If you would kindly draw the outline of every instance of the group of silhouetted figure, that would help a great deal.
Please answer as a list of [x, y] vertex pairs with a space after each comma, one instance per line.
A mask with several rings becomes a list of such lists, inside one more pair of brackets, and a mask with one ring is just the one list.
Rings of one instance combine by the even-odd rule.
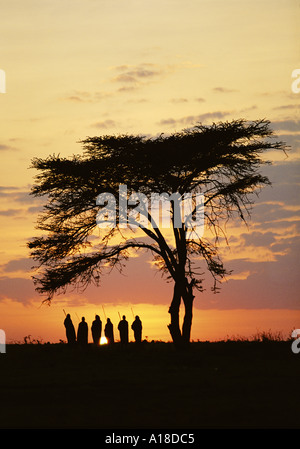
[[[85, 320], [84, 316], [78, 326], [77, 337], [75, 330], [70, 314], [67, 314], [64, 323], [66, 330], [66, 335], [68, 344], [73, 345], [77, 343], [79, 345], [84, 346], [88, 344], [88, 325]], [[95, 345], [99, 345], [102, 332], [102, 322], [99, 315], [95, 315], [95, 319], [92, 323], [91, 330], [93, 342]], [[120, 343], [126, 345], [129, 341], [128, 335], [129, 333], [129, 326], [124, 314], [118, 325], [118, 329], [120, 334]], [[130, 326], [134, 333], [134, 338], [136, 343], [141, 343], [142, 335], [142, 323], [138, 315]], [[104, 334], [107, 340], [107, 344], [114, 344], [114, 329], [110, 318], [108, 318], [104, 328]]]

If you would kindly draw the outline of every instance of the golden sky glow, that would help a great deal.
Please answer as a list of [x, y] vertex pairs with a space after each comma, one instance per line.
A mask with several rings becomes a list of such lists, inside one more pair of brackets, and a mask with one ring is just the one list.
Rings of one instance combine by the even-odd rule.
[[32, 157], [44, 157], [53, 153], [70, 156], [81, 151], [79, 141], [89, 136], [119, 133], [150, 135], [173, 132], [196, 124], [238, 118], [251, 120], [266, 118], [281, 139], [291, 146], [288, 159], [284, 153], [267, 155], [275, 164], [264, 169], [273, 183], [273, 188], [266, 188], [256, 202], [249, 227], [231, 222], [226, 229], [230, 247], [221, 247], [224, 260], [233, 273], [217, 295], [210, 294], [211, 278], [206, 276], [206, 291], [196, 297], [192, 339], [220, 338], [234, 334], [255, 334], [257, 327], [261, 330], [272, 328], [287, 332], [293, 327], [300, 327], [299, 299], [300, 121], [300, 95], [291, 91], [292, 71], [300, 67], [299, 2], [295, 0], [230, 0], [225, 2], [220, 0], [72, 0], [0, 0], [1, 14], [0, 21], [1, 37], [0, 68], [6, 73], [6, 94], [0, 93], [0, 117], [1, 129], [0, 152], [0, 266], [0, 325], [11, 339], [20, 340], [26, 335], [54, 341], [64, 338], [62, 307], [69, 308], [81, 316], [85, 314], [89, 324], [103, 303], [110, 308], [116, 329], [118, 318], [115, 308], [126, 303], [125, 312], [130, 318], [130, 307], [137, 305], [144, 325], [143, 334], [152, 339], [168, 339], [168, 308], [173, 288], [162, 279], [146, 254], [129, 262], [123, 276], [117, 273], [105, 277], [101, 288], [91, 288], [81, 294], [71, 293], [55, 299], [51, 307], [38, 308], [41, 300], [33, 290], [26, 241], [37, 233], [33, 228], [42, 202], [28, 196], [35, 172], [28, 169]]

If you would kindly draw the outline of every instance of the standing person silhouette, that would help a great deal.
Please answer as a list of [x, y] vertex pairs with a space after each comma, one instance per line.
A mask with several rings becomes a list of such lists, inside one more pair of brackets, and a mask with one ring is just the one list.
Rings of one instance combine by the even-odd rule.
[[128, 323], [126, 320], [126, 318], [124, 314], [120, 323], [119, 321], [118, 328], [120, 335], [120, 340], [122, 344], [128, 344]]
[[101, 336], [102, 328], [102, 322], [100, 319], [99, 315], [95, 315], [95, 319], [92, 323], [91, 329], [93, 341], [95, 345], [99, 345], [100, 340]]
[[108, 344], [113, 344], [114, 342], [114, 338], [113, 325], [110, 319], [111, 318], [107, 318], [107, 322], [104, 329], [104, 333], [106, 338], [107, 338]]
[[67, 314], [65, 319], [64, 321], [64, 325], [66, 329], [66, 335], [68, 343], [69, 344], [71, 345], [76, 343], [76, 335], [74, 326], [71, 319], [70, 314]]
[[133, 322], [131, 327], [134, 332], [134, 336], [136, 343], [141, 343], [142, 333], [142, 323], [139, 317], [140, 316], [136, 316], [134, 322]]
[[85, 321], [85, 317], [82, 317], [82, 321], [80, 322], [78, 326], [77, 339], [78, 344], [84, 346], [88, 344], [88, 326], [86, 322]]

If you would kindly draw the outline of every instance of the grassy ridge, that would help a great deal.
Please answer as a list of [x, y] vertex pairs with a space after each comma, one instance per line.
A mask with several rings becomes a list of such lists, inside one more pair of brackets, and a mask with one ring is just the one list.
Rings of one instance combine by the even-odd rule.
[[216, 343], [204, 342], [192, 343], [189, 352], [179, 354], [170, 343], [148, 343], [137, 347], [133, 343], [124, 348], [117, 344], [113, 347], [89, 347], [83, 350], [62, 344], [28, 345], [7, 345], [7, 354], [0, 354], [1, 383], [0, 388], [1, 405], [0, 428], [157, 428], [299, 428], [298, 408], [299, 404], [298, 382], [300, 371], [300, 354], [292, 353], [290, 341], [229, 341]]

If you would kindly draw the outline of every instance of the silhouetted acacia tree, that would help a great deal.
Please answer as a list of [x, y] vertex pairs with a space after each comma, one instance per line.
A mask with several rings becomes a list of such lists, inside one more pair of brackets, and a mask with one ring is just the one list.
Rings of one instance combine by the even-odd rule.
[[[199, 125], [187, 130], [167, 136], [161, 135], [155, 138], [128, 135], [91, 137], [82, 141], [84, 150], [82, 154], [67, 158], [54, 155], [45, 159], [35, 158], [32, 162], [32, 167], [38, 170], [31, 194], [35, 196], [46, 196], [47, 200], [43, 212], [38, 219], [37, 228], [48, 234], [32, 239], [28, 244], [32, 258], [39, 262], [38, 274], [33, 277], [38, 292], [47, 294], [47, 300], [51, 300], [54, 294], [65, 290], [68, 285], [85, 288], [90, 282], [99, 283], [104, 265], [121, 269], [131, 250], [150, 250], [156, 263], [174, 282], [174, 291], [169, 310], [171, 321], [168, 327], [174, 343], [179, 347], [185, 346], [190, 340], [194, 296], [195, 288], [203, 292], [203, 275], [195, 264], [202, 260], [213, 277], [212, 290], [217, 291], [217, 284], [227, 273], [219, 256], [218, 238], [224, 231], [225, 222], [236, 215], [245, 222], [246, 213], [250, 213], [253, 195], [271, 181], [260, 173], [261, 166], [267, 162], [260, 155], [267, 150], [284, 149], [284, 144], [273, 140], [269, 122], [264, 120], [249, 122], [241, 119], [209, 126]], [[96, 203], [97, 196], [103, 192], [112, 193], [117, 200], [120, 185], [126, 185], [128, 197], [134, 192], [142, 192], [149, 200], [152, 193], [202, 193], [204, 197], [204, 208], [206, 232], [203, 236], [188, 238], [186, 225], [183, 221], [181, 227], [174, 227], [174, 202], [171, 203], [172, 234], [173, 244], [164, 233], [162, 227], [141, 227], [129, 231], [120, 227], [121, 210], [116, 200], [116, 226], [98, 230], [96, 218], [100, 208]], [[179, 323], [179, 313], [182, 302], [184, 306], [184, 318], [182, 328]], [[147, 210], [147, 219], [151, 220], [151, 211]], [[95, 238], [95, 229], [100, 234]]]

